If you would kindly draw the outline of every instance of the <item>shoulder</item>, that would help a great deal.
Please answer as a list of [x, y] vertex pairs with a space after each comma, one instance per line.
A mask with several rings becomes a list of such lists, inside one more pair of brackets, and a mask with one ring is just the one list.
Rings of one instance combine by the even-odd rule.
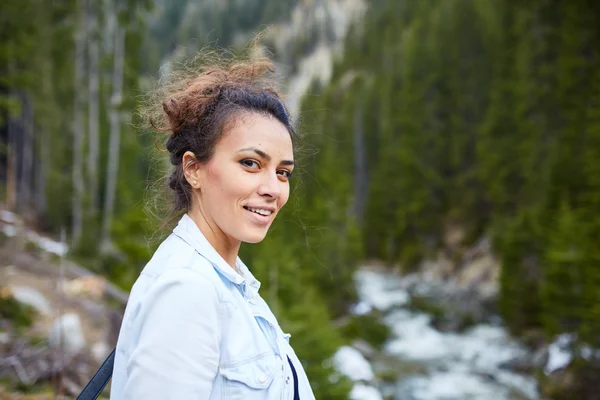
[[192, 289], [187, 294], [204, 297], [211, 294], [220, 300], [222, 296], [221, 289], [221, 281], [212, 264], [184, 241], [175, 235], [171, 235], [163, 241], [141, 273], [140, 277], [133, 290], [137, 286], [141, 286], [142, 292], [155, 291], [162, 288], [176, 286], [183, 289], [180, 293], [187, 293], [186, 288]]
[[159, 247], [142, 272], [142, 274], [157, 279], [163, 275], [171, 275], [179, 273], [190, 275], [196, 275], [215, 282], [218, 277], [211, 263], [191, 246], [176, 235], [170, 235]]

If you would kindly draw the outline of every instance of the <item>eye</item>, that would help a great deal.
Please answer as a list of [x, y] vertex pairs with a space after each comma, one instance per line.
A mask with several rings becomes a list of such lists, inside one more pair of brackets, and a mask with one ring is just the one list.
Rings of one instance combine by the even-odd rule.
[[259, 164], [256, 160], [250, 159], [244, 159], [239, 162], [243, 165], [243, 166], [252, 169], [257, 169], [261, 166]]
[[277, 171], [278, 174], [286, 178], [286, 179], [290, 179], [292, 176], [292, 172], [289, 171], [284, 169], [282, 169]]

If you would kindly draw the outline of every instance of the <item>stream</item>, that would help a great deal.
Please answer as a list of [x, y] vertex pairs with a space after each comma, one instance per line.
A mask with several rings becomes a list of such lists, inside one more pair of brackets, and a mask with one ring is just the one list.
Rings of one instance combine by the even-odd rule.
[[[384, 345], [383, 354], [372, 361], [374, 373], [388, 377], [380, 389], [384, 397], [400, 400], [539, 400], [536, 381], [533, 377], [517, 373], [502, 365], [518, 358], [530, 356], [525, 348], [514, 338], [510, 336], [501, 324], [479, 323], [462, 332], [441, 332], [431, 326], [432, 316], [409, 308], [411, 297], [401, 276], [363, 267], [356, 273], [356, 282], [361, 302], [354, 308], [357, 314], [366, 313], [374, 308], [384, 313], [383, 322], [391, 328], [392, 336]], [[389, 376], [396, 377], [390, 382]]]

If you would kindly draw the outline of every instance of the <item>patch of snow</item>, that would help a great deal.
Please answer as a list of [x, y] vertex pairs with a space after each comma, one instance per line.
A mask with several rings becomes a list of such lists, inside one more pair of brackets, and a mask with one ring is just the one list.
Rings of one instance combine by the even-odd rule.
[[15, 226], [11, 225], [4, 225], [3, 224], [2, 229], [3, 234], [9, 237], [13, 237], [16, 236], [17, 232], [17, 230]]
[[343, 346], [333, 355], [333, 364], [336, 370], [349, 378], [353, 381], [370, 381], [374, 379], [374, 373], [371, 365], [363, 356], [359, 351], [349, 346]]
[[95, 361], [99, 363], [103, 362], [108, 355], [109, 355], [111, 350], [109, 346], [104, 342], [95, 342], [91, 347], [91, 353]]
[[584, 359], [589, 360], [594, 354], [594, 353], [591, 347], [587, 346], [583, 346], [581, 350], [581, 355]]
[[548, 360], [546, 365], [544, 368], [544, 374], [549, 375], [556, 371], [565, 367], [573, 360], [573, 352], [570, 347], [575, 338], [574, 334], [566, 333], [558, 336], [556, 340], [548, 347]]
[[52, 347], [61, 349], [69, 355], [74, 355], [86, 347], [86, 341], [83, 333], [79, 316], [74, 313], [67, 313], [57, 318], [54, 322], [48, 337], [49, 343]]
[[52, 308], [51, 304], [42, 293], [35, 289], [30, 287], [24, 286], [14, 286], [10, 288], [11, 292], [14, 299], [23, 304], [29, 305], [33, 308], [39, 313], [43, 315], [48, 315], [52, 312]]
[[358, 316], [365, 315], [371, 312], [372, 310], [372, 306], [368, 303], [364, 301], [360, 301], [360, 302], [353, 306], [351, 310], [351, 313]]
[[352, 400], [384, 400], [381, 394], [374, 386], [365, 385], [361, 383], [356, 383], [353, 387], [348, 397]]
[[27, 238], [37, 246], [43, 250], [57, 255], [62, 256], [66, 255], [68, 251], [68, 246], [64, 243], [62, 243], [40, 235], [30, 230], [27, 234]]
[[9, 237], [15, 237], [18, 233], [16, 224], [19, 226], [19, 231], [23, 232], [27, 240], [33, 243], [42, 250], [61, 256], [67, 255], [68, 247], [65, 243], [58, 242], [47, 237], [40, 235], [36, 232], [18, 224], [19, 218], [16, 214], [6, 210], [0, 210], [0, 222], [1, 220], [0, 228], [3, 234]]
[[586, 344], [585, 344], [581, 346], [580, 353], [583, 358], [587, 360], [589, 360], [593, 358], [597, 358], [600, 359], [600, 349], [594, 348]]
[[10, 224], [15, 224], [17, 221], [17, 215], [7, 210], [0, 210], [0, 220]]

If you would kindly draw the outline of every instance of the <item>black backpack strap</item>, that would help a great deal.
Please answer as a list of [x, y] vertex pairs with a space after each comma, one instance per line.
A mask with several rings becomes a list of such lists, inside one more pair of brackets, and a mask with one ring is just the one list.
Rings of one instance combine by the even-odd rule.
[[85, 387], [77, 398], [77, 400], [96, 400], [107, 384], [112, 376], [114, 364], [115, 352], [116, 349], [113, 350], [99, 368], [92, 378]]

